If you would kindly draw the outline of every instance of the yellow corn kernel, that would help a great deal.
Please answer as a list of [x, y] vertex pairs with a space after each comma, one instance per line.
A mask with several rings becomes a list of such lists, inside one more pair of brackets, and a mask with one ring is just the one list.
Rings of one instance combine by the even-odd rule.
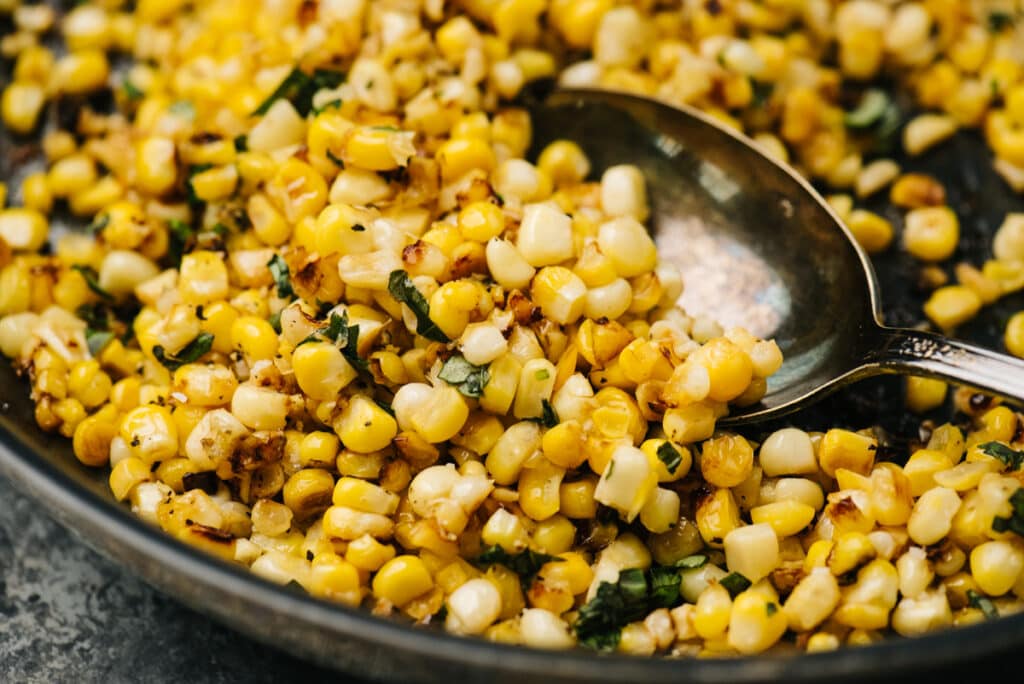
[[740, 396], [748, 387], [753, 377], [753, 368], [749, 355], [725, 337], [711, 339], [691, 356], [707, 369], [710, 381], [708, 397], [715, 401], [725, 402]]
[[945, 401], [948, 388], [947, 384], [943, 381], [935, 379], [919, 377], [907, 377], [906, 382], [906, 404], [911, 411], [918, 414], [925, 413], [941, 406]]
[[359, 511], [381, 515], [392, 515], [397, 509], [399, 501], [397, 496], [367, 481], [351, 477], [343, 477], [336, 483], [331, 501], [337, 506], [343, 506]]
[[1015, 585], [1024, 569], [1024, 551], [1008, 541], [999, 540], [982, 543], [971, 550], [970, 557], [971, 574], [981, 590], [990, 596], [1000, 596], [1006, 593]]
[[46, 217], [40, 212], [34, 209], [20, 208], [0, 209], [0, 239], [13, 250], [35, 252], [47, 241], [49, 226]]
[[944, 330], [949, 330], [958, 326], [973, 318], [981, 308], [981, 301], [978, 295], [970, 288], [960, 285], [949, 285], [935, 290], [924, 305], [924, 312], [932, 322]]
[[857, 433], [839, 429], [833, 429], [828, 431], [822, 440], [819, 449], [819, 460], [822, 470], [830, 476], [835, 476], [836, 470], [842, 468], [861, 474], [869, 473], [874, 463], [875, 452], [877, 448], [877, 440]]
[[702, 498], [698, 503], [695, 515], [695, 519], [701, 535], [707, 544], [715, 548], [721, 548], [727, 534], [742, 524], [739, 509], [731, 490], [727, 489], [716, 489], [713, 493]]
[[704, 442], [701, 454], [700, 465], [702, 475], [707, 482], [717, 487], [728, 488], [735, 487], [747, 479], [752, 471], [754, 454], [752, 446], [742, 436], [731, 434], [725, 434]]
[[252, 361], [271, 359], [277, 354], [279, 343], [278, 336], [269, 322], [264, 319], [254, 316], [240, 316], [233, 323], [231, 329], [231, 337], [234, 347]]
[[890, 222], [881, 216], [867, 210], [857, 209], [851, 212], [844, 221], [856, 240], [869, 254], [873, 254], [884, 251], [891, 244], [893, 237], [893, 228]]
[[135, 161], [136, 183], [143, 192], [158, 196], [165, 194], [173, 188], [177, 181], [177, 166], [175, 158], [176, 152], [174, 141], [170, 137], [147, 137], [136, 144], [135, 155]]
[[14, 133], [23, 134], [29, 134], [36, 126], [46, 100], [46, 94], [42, 86], [36, 83], [15, 81], [7, 86], [0, 97], [0, 112], [4, 125]]
[[73, 450], [76, 457], [83, 464], [96, 467], [103, 466], [108, 463], [110, 454], [110, 445], [117, 433], [116, 426], [111, 422], [93, 416], [84, 419], [76, 426], [73, 438]]
[[407, 165], [410, 158], [416, 151], [412, 143], [412, 134], [383, 127], [357, 127], [347, 134], [341, 156], [347, 166], [374, 171], [390, 171]]
[[586, 456], [582, 449], [583, 432], [580, 423], [574, 420], [569, 420], [560, 423], [545, 432], [542, 438], [542, 447], [545, 457], [554, 464], [566, 469], [578, 468], [584, 461]]
[[329, 401], [335, 399], [341, 390], [358, 377], [358, 372], [351, 365], [337, 346], [331, 343], [314, 341], [300, 345], [292, 354], [292, 365], [296, 380], [304, 393], [313, 398], [322, 401]]
[[728, 637], [728, 645], [744, 654], [753, 654], [763, 652], [778, 642], [787, 629], [787, 617], [779, 608], [776, 597], [766, 596], [753, 588], [739, 594], [734, 600], [730, 614]]
[[122, 501], [126, 499], [135, 485], [152, 479], [151, 466], [137, 458], [130, 457], [120, 461], [112, 468], [109, 479], [109, 484], [112, 492], [118, 501]]
[[350, 399], [348, 403], [334, 423], [334, 428], [345, 447], [359, 453], [370, 453], [386, 448], [398, 432], [396, 420], [372, 400], [363, 395], [356, 395]]
[[119, 435], [128, 445], [133, 455], [142, 461], [150, 464], [176, 456], [178, 451], [178, 435], [174, 420], [169, 409], [162, 406], [150, 406], [137, 407], [128, 412], [122, 419], [119, 431]]
[[955, 213], [947, 207], [925, 207], [911, 210], [906, 216], [903, 237], [904, 246], [911, 255], [923, 261], [941, 261], [950, 257], [955, 250], [959, 241], [959, 224]]
[[505, 220], [502, 210], [496, 205], [488, 201], [480, 201], [469, 204], [461, 210], [458, 216], [458, 223], [459, 229], [464, 239], [485, 243], [492, 238], [496, 237], [502, 233], [505, 227]]
[[722, 637], [728, 628], [732, 605], [732, 600], [727, 590], [718, 583], [711, 583], [701, 594], [697, 601], [692, 620], [694, 628], [699, 636], [705, 639], [713, 639]]
[[488, 172], [493, 170], [496, 163], [494, 153], [490, 145], [485, 141], [474, 138], [462, 138], [448, 140], [437, 151], [436, 156], [444, 181], [450, 181], [462, 177], [471, 170], [478, 169]]
[[752, 523], [758, 524], [763, 523], [771, 526], [779, 538], [789, 537], [796, 534], [807, 527], [812, 521], [816, 512], [814, 508], [804, 503], [796, 501], [780, 501], [754, 507], [750, 511]]
[[394, 558], [396, 553], [394, 546], [381, 543], [372, 537], [368, 535], [351, 541], [348, 545], [344, 558], [358, 569], [371, 572], [378, 570], [386, 563]]

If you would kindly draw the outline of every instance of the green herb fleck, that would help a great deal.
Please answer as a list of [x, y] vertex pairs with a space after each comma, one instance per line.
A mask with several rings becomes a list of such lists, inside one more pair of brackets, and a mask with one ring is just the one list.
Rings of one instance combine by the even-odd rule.
[[295, 295], [290, 282], [290, 275], [288, 265], [279, 254], [274, 254], [267, 265], [276, 284], [277, 294], [279, 298], [289, 298]]
[[110, 222], [110, 218], [109, 214], [104, 212], [104, 213], [97, 215], [92, 222], [88, 225], [87, 230], [93, 234], [97, 234], [106, 228]]
[[549, 379], [550, 375], [549, 371], [546, 369], [541, 369], [535, 372], [535, 379], [538, 381], [543, 381]]
[[114, 299], [113, 295], [106, 291], [99, 285], [97, 272], [92, 267], [84, 265], [73, 265], [72, 269], [80, 273], [84, 278], [89, 289], [102, 298], [109, 301]]
[[987, 619], [991, 619], [999, 617], [999, 612], [991, 600], [987, 597], [979, 594], [973, 590], [969, 589], [966, 593], [968, 600], [970, 606], [979, 609]]
[[522, 552], [514, 554], [509, 553], [499, 545], [494, 545], [483, 551], [476, 559], [476, 563], [483, 566], [488, 566], [498, 564], [502, 565], [516, 573], [519, 577], [524, 590], [528, 589], [542, 566], [550, 562], [561, 562], [565, 559], [541, 553], [528, 549]]
[[1012, 531], [1021, 536], [1024, 536], [1024, 487], [1015, 491], [1011, 496], [1009, 500], [1013, 508], [1013, 511], [1010, 517], [995, 516], [993, 520], [992, 529], [997, 532]]
[[137, 101], [143, 99], [145, 93], [132, 83], [130, 79], [126, 78], [122, 81], [122, 86], [125, 96], [132, 101]]
[[446, 360], [439, 373], [438, 377], [456, 388], [465, 396], [477, 398], [483, 395], [483, 390], [490, 378], [488, 368], [484, 366], [477, 366], [468, 362], [462, 355], [455, 355]]
[[729, 592], [730, 596], [734, 598], [740, 593], [751, 587], [751, 581], [738, 572], [733, 572], [720, 580], [719, 583]]
[[312, 75], [307, 74], [296, 66], [252, 114], [256, 116], [261, 116], [266, 114], [278, 99], [287, 99], [301, 116], [306, 117], [313, 109], [312, 99], [319, 90], [337, 88], [345, 79], [345, 73], [333, 70], [323, 69], [316, 69]]
[[856, 109], [845, 114], [844, 121], [847, 127], [857, 129], [865, 129], [873, 126], [880, 121], [891, 102], [889, 95], [884, 90], [872, 88], [866, 91]]
[[158, 345], [153, 347], [153, 354], [162, 365], [172, 371], [186, 364], [195, 362], [211, 349], [215, 337], [209, 333], [201, 333], [176, 354], [167, 354], [162, 346]]
[[268, 322], [269, 322], [276, 333], [280, 334], [282, 331], [280, 319], [281, 315], [281, 311], [274, 313], [268, 318]]
[[984, 453], [998, 459], [1012, 470], [1019, 470], [1024, 464], [1024, 451], [1015, 450], [1001, 443], [992, 441], [981, 444], [979, 447]]
[[407, 305], [416, 317], [417, 321], [416, 333], [428, 339], [439, 342], [450, 342], [449, 338], [445, 334], [429, 317], [429, 305], [424, 297], [415, 286], [407, 272], [399, 269], [391, 272], [388, 284], [389, 293], [398, 301]]
[[610, 459], [608, 465], [604, 474], [604, 478], [607, 480], [611, 479], [614, 469], [615, 462], [614, 459]]
[[989, 13], [988, 18], [988, 26], [991, 32], [995, 33], [999, 33], [1014, 24], [1014, 19], [1013, 15], [1007, 12], [999, 11], [994, 11]]
[[340, 314], [332, 313], [327, 326], [320, 328], [300, 342], [297, 346], [312, 342], [324, 340], [329, 341], [341, 349], [343, 355], [352, 366], [361, 370], [365, 370], [369, 368], [368, 362], [359, 356], [358, 349], [359, 325], [349, 325], [347, 313]]
[[233, 143], [236, 151], [240, 152], [244, 152], [248, 151], [248, 139], [246, 134], [240, 134], [234, 138]]
[[196, 229], [190, 224], [177, 219], [172, 219], [168, 221], [169, 239], [168, 257], [173, 266], [179, 266], [183, 255], [191, 251], [195, 248], [197, 233]]
[[326, 149], [326, 155], [329, 160], [341, 169], [345, 169], [345, 165], [344, 160], [339, 157], [333, 153], [330, 149]]
[[102, 350], [114, 337], [114, 333], [104, 330], [98, 330], [87, 327], [85, 333], [86, 340], [89, 351], [92, 356], [96, 357]]
[[682, 462], [682, 457], [679, 451], [669, 442], [665, 441], [657, 450], [657, 457], [666, 467], [669, 473], [674, 475]]
[[336, 98], [326, 102], [320, 107], [313, 107], [311, 112], [315, 115], [318, 115], [327, 110], [332, 108], [336, 109], [341, 107], [343, 103], [342, 99]]
[[546, 399], [542, 399], [542, 415], [540, 419], [540, 423], [549, 429], [554, 427], [559, 424], [559, 419], [550, 401]]
[[619, 643], [622, 627], [631, 622], [641, 619], [654, 609], [671, 607], [677, 604], [680, 598], [680, 576], [674, 569], [655, 566], [646, 574], [640, 569], [621, 570], [616, 583], [601, 582], [593, 598], [581, 608], [574, 629], [581, 646], [595, 650], [604, 651], [614, 650]]
[[694, 554], [686, 557], [676, 562], [674, 567], [682, 569], [694, 569], [702, 567], [709, 561], [709, 556], [702, 554]]

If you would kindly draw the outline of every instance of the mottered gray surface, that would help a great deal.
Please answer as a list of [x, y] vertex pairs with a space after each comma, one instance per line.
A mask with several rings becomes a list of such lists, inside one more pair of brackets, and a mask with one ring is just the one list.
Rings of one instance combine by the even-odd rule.
[[0, 478], [0, 681], [8, 684], [66, 682], [86, 683], [155, 682], [225, 683], [232, 682], [329, 681], [359, 684], [358, 680], [324, 671], [233, 632], [161, 594], [95, 552], [43, 514], [37, 504], [16, 491], [7, 480]]

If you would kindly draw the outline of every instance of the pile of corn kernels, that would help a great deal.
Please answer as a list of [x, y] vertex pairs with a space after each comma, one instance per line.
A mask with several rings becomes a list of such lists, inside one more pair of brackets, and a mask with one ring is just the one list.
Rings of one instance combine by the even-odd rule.
[[[18, 169], [0, 209], [0, 349], [30, 381], [38, 426], [68, 437], [79, 462], [109, 471], [112, 494], [165, 532], [282, 585], [293, 583], [317, 597], [485, 638], [537, 647], [690, 655], [752, 654], [775, 648], [821, 651], [968, 624], [1019, 610], [1024, 592], [1024, 508], [1020, 416], [996, 401], [957, 393], [967, 424], [930, 425], [909, 454], [882, 454], [874, 431], [781, 429], [756, 441], [714, 427], [730, 406], [756, 403], [783, 359], [777, 345], [678, 308], [683, 283], [673, 265], [662, 262], [645, 226], [649, 211], [643, 175], [630, 165], [595, 170], [577, 144], [556, 140], [528, 162], [532, 121], [509, 102], [530, 82], [555, 76], [564, 84], [626, 90], [701, 108], [833, 190], [830, 201], [868, 252], [893, 249], [893, 225], [854, 203], [884, 190], [905, 213], [902, 249], [929, 265], [951, 257], [960, 229], [935, 178], [903, 173], [881, 142], [917, 155], [966, 127], [982, 127], [1008, 189], [1024, 190], [1024, 9], [1019, 2], [752, 0], [462, 0], [238, 0], [93, 0], [66, 10], [0, 0], [9, 29], [0, 41], [12, 77], [0, 98], [0, 121], [14, 142], [38, 141], [46, 164]], [[923, 312], [938, 328], [953, 329], [999, 297], [1024, 288], [1024, 215], [1005, 217], [987, 264], [956, 266], [957, 285], [938, 283]], [[924, 413], [946, 401], [944, 383], [916, 378], [906, 386], [909, 408]], [[891, 93], [871, 86], [881, 76], [897, 82], [923, 113], [906, 122]], [[1024, 356], [1024, 312], [1007, 325], [1006, 347]], [[89, 228], [50, 234], [53, 211], [69, 212]]]

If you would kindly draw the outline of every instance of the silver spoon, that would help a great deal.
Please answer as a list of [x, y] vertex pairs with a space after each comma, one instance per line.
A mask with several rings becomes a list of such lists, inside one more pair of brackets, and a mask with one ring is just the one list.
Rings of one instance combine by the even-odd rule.
[[934, 377], [1024, 402], [1024, 361], [925, 331], [884, 327], [876, 279], [868, 258], [821, 196], [791, 168], [768, 157], [754, 143], [694, 109], [671, 107], [643, 97], [593, 90], [558, 90], [533, 110], [536, 144], [567, 137], [581, 145], [597, 170], [626, 162], [640, 167], [647, 181], [655, 237], [662, 257], [675, 263], [681, 270], [686, 289], [679, 302], [688, 313], [711, 315], [725, 327], [742, 325], [761, 337], [775, 337], [785, 356], [783, 367], [768, 381], [768, 392], [760, 403], [744, 408], [734, 407], [721, 424], [752, 423], [778, 418], [802, 408], [861, 378], [893, 373]]

